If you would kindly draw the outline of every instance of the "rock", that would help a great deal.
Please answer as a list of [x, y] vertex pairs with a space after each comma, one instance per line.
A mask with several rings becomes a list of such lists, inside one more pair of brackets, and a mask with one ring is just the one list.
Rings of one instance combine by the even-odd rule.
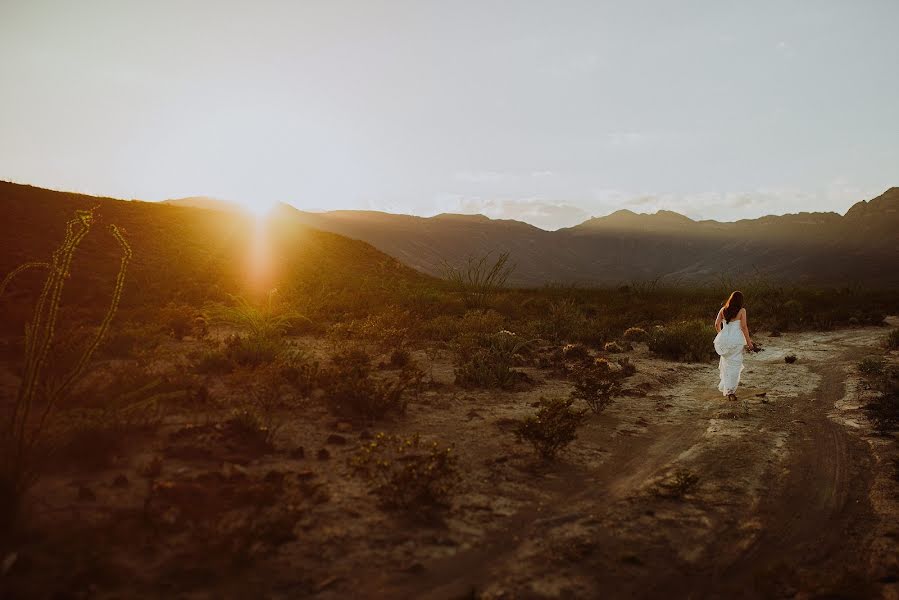
[[130, 486], [130, 482], [127, 477], [123, 474], [118, 474], [114, 479], [112, 483], [113, 487], [120, 488], [125, 488]]
[[337, 445], [346, 445], [347, 441], [345, 437], [337, 434], [332, 434], [327, 437], [326, 444]]
[[299, 446], [290, 452], [290, 457], [294, 459], [301, 459], [305, 458], [305, 450], [303, 446]]
[[271, 470], [264, 476], [264, 481], [267, 483], [279, 485], [282, 484], [286, 473], [279, 471], [275, 470]]
[[336, 424], [335, 429], [339, 432], [345, 433], [353, 431], [353, 425], [350, 423], [345, 421], [341, 421]]
[[0, 575], [6, 575], [10, 570], [16, 562], [18, 555], [16, 552], [10, 552], [4, 559], [0, 565]]
[[318, 460], [322, 460], [322, 461], [330, 459], [330, 453], [327, 449], [323, 448], [322, 448], [317, 452], [317, 456]]
[[221, 473], [226, 479], [243, 478], [247, 476], [248, 472], [246, 468], [242, 466], [228, 462], [224, 462]]
[[97, 496], [91, 489], [84, 485], [79, 485], [77, 494], [78, 500], [83, 501], [88, 501], [92, 502], [97, 500]]
[[305, 470], [297, 473], [296, 476], [300, 481], [307, 481], [317, 477], [316, 473], [310, 470]]

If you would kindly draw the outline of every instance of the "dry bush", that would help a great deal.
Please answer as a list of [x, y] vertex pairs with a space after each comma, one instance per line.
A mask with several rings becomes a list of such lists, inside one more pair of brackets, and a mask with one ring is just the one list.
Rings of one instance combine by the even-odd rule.
[[530, 443], [538, 454], [545, 459], [550, 460], [555, 458], [559, 453], [576, 439], [578, 429], [585, 421], [586, 411], [578, 410], [573, 408], [574, 399], [566, 399], [556, 398], [552, 399], [540, 398], [536, 413], [519, 421], [515, 428], [514, 433], [518, 439]]
[[584, 344], [578, 343], [573, 344], [568, 344], [562, 347], [562, 356], [565, 360], [572, 361], [577, 361], [579, 362], [589, 360], [591, 356], [589, 349]]
[[899, 329], [892, 329], [886, 338], [886, 348], [893, 350], [899, 349]]
[[549, 304], [548, 310], [545, 318], [540, 321], [539, 328], [540, 334], [547, 339], [557, 343], [572, 339], [578, 332], [583, 330], [587, 322], [578, 305], [575, 301], [566, 298]]
[[883, 375], [886, 365], [886, 363], [884, 359], [880, 357], [866, 357], [859, 362], [857, 367], [860, 374], [867, 376]]
[[459, 479], [458, 462], [450, 447], [434, 442], [430, 444], [423, 443], [418, 434], [406, 438], [379, 432], [371, 442], [361, 447], [349, 460], [351, 468], [365, 479], [372, 493], [377, 496], [385, 507], [422, 512], [446, 506]]
[[678, 469], [671, 477], [657, 485], [652, 492], [661, 497], [674, 498], [678, 499], [682, 498], [696, 489], [701, 478], [696, 474], [686, 469]]
[[329, 410], [337, 416], [347, 418], [359, 418], [369, 421], [378, 420], [392, 414], [403, 414], [406, 408], [408, 391], [419, 389], [423, 373], [416, 369], [408, 368], [400, 370], [395, 376], [377, 378], [372, 375], [369, 366], [357, 364], [338, 365], [322, 373], [320, 378]]
[[706, 321], [697, 320], [672, 323], [664, 327], [656, 328], [652, 333], [649, 339], [648, 344], [650, 351], [669, 359], [692, 362], [707, 362], [714, 353], [713, 342], [715, 335], [715, 328]]
[[533, 341], [523, 339], [511, 332], [502, 331], [491, 335], [464, 337], [459, 339], [456, 344], [457, 364], [455, 369], [456, 383], [464, 387], [476, 387], [509, 389], [517, 383], [527, 380], [527, 376], [513, 368], [521, 362], [521, 354]]
[[876, 393], [875, 398], [866, 405], [865, 409], [876, 430], [883, 434], [887, 434], [899, 428], [899, 368], [890, 367], [877, 374], [869, 375], [869, 384]]
[[620, 371], [613, 371], [598, 365], [593, 365], [576, 370], [574, 376], [574, 387], [571, 393], [571, 399], [583, 400], [594, 413], [600, 413], [613, 402], [613, 398], [621, 393]]
[[629, 327], [624, 333], [622, 337], [624, 340], [632, 342], [645, 342], [649, 339], [649, 334], [643, 329], [639, 327]]
[[444, 262], [443, 267], [445, 278], [459, 295], [468, 308], [485, 308], [493, 296], [505, 287], [506, 282], [516, 266], [508, 264], [510, 253], [504, 252], [499, 254], [496, 260], [491, 263], [489, 253], [479, 258], [469, 257], [464, 265], [457, 267]]
[[615, 341], [611, 341], [604, 344], [603, 349], [605, 352], [612, 353], [620, 353], [624, 351], [624, 349], [619, 343]]

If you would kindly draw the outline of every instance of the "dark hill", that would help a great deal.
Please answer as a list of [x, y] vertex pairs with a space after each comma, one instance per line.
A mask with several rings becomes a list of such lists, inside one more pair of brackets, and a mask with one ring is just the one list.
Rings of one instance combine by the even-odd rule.
[[[429, 279], [365, 243], [303, 225], [299, 212], [284, 208], [262, 227], [250, 216], [236, 211], [212, 210], [154, 202], [128, 201], [52, 191], [0, 181], [0, 206], [3, 212], [0, 235], [4, 241], [0, 261], [0, 279], [22, 262], [47, 260], [64, 237], [65, 224], [75, 210], [95, 207], [99, 221], [76, 253], [72, 279], [65, 289], [70, 304], [89, 312], [105, 308], [118, 264], [119, 248], [102, 224], [113, 223], [124, 229], [134, 252], [121, 306], [160, 305], [171, 301], [195, 303], [227, 298], [227, 293], [263, 294], [273, 287], [291, 290], [342, 290], [345, 296], [365, 301], [360, 289], [421, 283]], [[32, 294], [41, 277], [36, 272], [13, 284], [7, 293], [14, 296]]]

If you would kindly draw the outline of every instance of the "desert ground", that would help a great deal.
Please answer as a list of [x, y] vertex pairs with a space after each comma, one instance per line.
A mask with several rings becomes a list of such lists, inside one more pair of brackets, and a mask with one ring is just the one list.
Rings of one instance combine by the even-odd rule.
[[[717, 364], [672, 362], [651, 354], [641, 342], [622, 354], [589, 350], [589, 357], [627, 358], [636, 369], [606, 411], [588, 415], [574, 442], [553, 461], [542, 460], [512, 432], [541, 397], [567, 397], [572, 385], [564, 364], [540, 365], [538, 349], [517, 368], [527, 382], [508, 391], [457, 386], [452, 351], [439, 345], [413, 348], [410, 359], [423, 375], [403, 416], [368, 423], [335, 417], [318, 400], [322, 392], [281, 386], [268, 406], [267, 436], [248, 436], [236, 426], [232, 407], [256, 375], [203, 376], [204, 392], [163, 406], [153, 427], [136, 427], [124, 442], [91, 462], [84, 455], [59, 458], [31, 492], [26, 526], [3, 544], [3, 598], [490, 598], [689, 597], [899, 598], [899, 481], [896, 477], [897, 438], [874, 432], [863, 408], [872, 393], [856, 368], [861, 359], [875, 354], [895, 365], [899, 352], [883, 350], [887, 326], [755, 336], [765, 350], [746, 357], [739, 402], [728, 402], [717, 392]], [[384, 509], [351, 467], [351, 457], [381, 432], [418, 435], [451, 445], [461, 474], [448, 506], [421, 514]], [[229, 332], [213, 330], [206, 340], [171, 340], [136, 359], [100, 359], [81, 386], [92, 390], [134, 368], [161, 375], [182, 372], [201, 349]], [[306, 336], [290, 340], [324, 362], [333, 349], [327, 339]], [[2, 371], [6, 392], [15, 388], [13, 367]], [[378, 348], [365, 348], [379, 361]]]

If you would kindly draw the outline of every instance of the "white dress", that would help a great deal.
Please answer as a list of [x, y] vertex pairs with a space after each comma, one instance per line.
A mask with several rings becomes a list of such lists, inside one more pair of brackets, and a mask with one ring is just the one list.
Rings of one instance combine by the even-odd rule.
[[723, 324], [722, 328], [714, 340], [715, 351], [720, 355], [719, 367], [720, 381], [718, 388], [725, 396], [735, 393], [739, 384], [743, 366], [743, 352], [745, 340], [741, 327], [741, 321], [737, 319]]

